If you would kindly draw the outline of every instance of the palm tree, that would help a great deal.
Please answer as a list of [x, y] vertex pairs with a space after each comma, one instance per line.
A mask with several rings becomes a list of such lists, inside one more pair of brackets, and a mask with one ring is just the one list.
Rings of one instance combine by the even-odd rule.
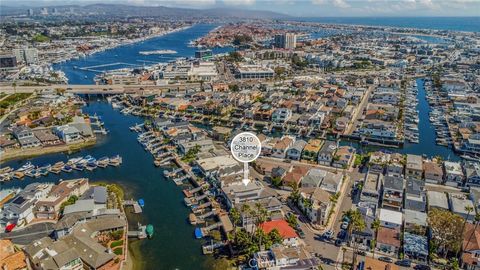
[[230, 216], [231, 216], [234, 228], [234, 239], [236, 238], [237, 226], [240, 220], [240, 213], [238, 211], [234, 206], [230, 211]]
[[[347, 229], [348, 231], [349, 238], [354, 231], [356, 231], [360, 232], [365, 230], [366, 226], [365, 221], [362, 215], [358, 209], [354, 210], [351, 209], [345, 212], [344, 213], [344, 217], [348, 217], [350, 221]], [[352, 270], [354, 268], [356, 263], [357, 257], [358, 246], [359, 246], [357, 241], [354, 241], [353, 246], [352, 266]]]
[[380, 227], [380, 223], [379, 219], [376, 219], [372, 222], [371, 227], [374, 231], [373, 240], [372, 238], [371, 247], [373, 255], [373, 258], [375, 258], [375, 245], [377, 237], [378, 230]]
[[[250, 211], [250, 206], [247, 204], [243, 204], [241, 208], [242, 213], [245, 217], [245, 219], [247, 222], [248, 224], [249, 220], [248, 221], [249, 216], [248, 215]], [[246, 227], [245, 229], [247, 229]]]

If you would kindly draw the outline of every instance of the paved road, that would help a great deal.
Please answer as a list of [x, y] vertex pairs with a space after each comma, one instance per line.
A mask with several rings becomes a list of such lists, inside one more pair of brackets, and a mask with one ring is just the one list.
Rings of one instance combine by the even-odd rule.
[[42, 222], [44, 223], [39, 223], [28, 226], [28, 227], [13, 231], [9, 233], [0, 233], [0, 239], [10, 239], [14, 244], [25, 245], [29, 244], [35, 240], [48, 236], [52, 233], [54, 228], [54, 224], [50, 222]]

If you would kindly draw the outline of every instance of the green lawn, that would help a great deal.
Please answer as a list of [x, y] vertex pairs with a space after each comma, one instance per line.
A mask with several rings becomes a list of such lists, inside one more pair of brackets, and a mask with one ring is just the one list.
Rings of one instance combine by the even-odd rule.
[[122, 255], [123, 253], [123, 248], [119, 247], [121, 248], [117, 248], [113, 250], [113, 253], [117, 255]]
[[123, 240], [120, 240], [112, 242], [110, 246], [112, 249], [116, 247], [124, 245], [123, 244]]

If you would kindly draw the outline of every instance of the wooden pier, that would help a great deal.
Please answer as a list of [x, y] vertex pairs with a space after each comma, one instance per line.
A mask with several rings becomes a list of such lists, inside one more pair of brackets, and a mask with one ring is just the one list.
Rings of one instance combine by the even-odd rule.
[[142, 209], [138, 203], [137, 201], [133, 200], [127, 200], [123, 202], [124, 206], [133, 206], [134, 213], [142, 213]]

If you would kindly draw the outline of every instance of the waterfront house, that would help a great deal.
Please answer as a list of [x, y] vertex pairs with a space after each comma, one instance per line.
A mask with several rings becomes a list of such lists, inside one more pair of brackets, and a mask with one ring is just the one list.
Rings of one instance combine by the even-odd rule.
[[263, 223], [259, 225], [260, 230], [261, 229], [267, 234], [273, 230], [274, 229], [276, 229], [279, 233], [283, 240], [283, 244], [286, 246], [297, 246], [298, 244], [298, 236], [296, 232], [285, 220], [281, 219], [282, 220], [275, 220], [263, 222]]
[[423, 159], [420, 155], [407, 154], [406, 165], [405, 172], [405, 176], [408, 178], [412, 178], [421, 180], [423, 177]]
[[222, 194], [226, 200], [227, 206], [230, 208], [239, 203], [250, 201], [256, 201], [262, 199], [271, 198], [275, 196], [271, 192], [264, 188], [263, 184], [258, 181], [251, 181], [246, 185], [244, 185], [240, 178], [239, 180], [222, 186]]
[[424, 163], [424, 177], [426, 182], [435, 184], [439, 184], [443, 183], [443, 170], [441, 165], [436, 162], [432, 161], [427, 161], [425, 162]]
[[41, 129], [37, 130], [33, 130], [33, 132], [35, 136], [40, 142], [43, 146], [51, 146], [55, 145], [62, 144], [62, 143], [59, 137], [52, 132], [51, 130], [45, 129]]
[[386, 174], [390, 176], [401, 177], [404, 175], [404, 166], [405, 158], [402, 154], [396, 153], [392, 153], [391, 155], [390, 153], [390, 158], [389, 162], [386, 166]]
[[400, 229], [398, 228], [392, 229], [394, 228], [389, 228], [381, 226], [378, 230], [377, 234], [376, 243], [376, 250], [380, 253], [395, 256], [398, 252], [400, 248], [401, 244], [400, 239]]
[[423, 212], [425, 213], [427, 204], [426, 199], [427, 198], [425, 188], [425, 182], [421, 180], [413, 179], [406, 179], [405, 199], [404, 204], [405, 209], [413, 210]]
[[348, 146], [339, 146], [337, 150], [333, 159], [333, 161], [332, 166], [338, 168], [348, 169], [353, 161], [355, 157], [355, 148]]
[[404, 258], [409, 259], [423, 263], [427, 262], [429, 252], [428, 245], [428, 240], [426, 236], [413, 234], [406, 231], [403, 235]]
[[382, 227], [400, 230], [403, 224], [403, 213], [401, 212], [391, 210], [383, 208], [380, 208], [378, 218]]
[[14, 137], [18, 140], [19, 143], [22, 148], [26, 148], [37, 147], [41, 145], [41, 143], [35, 136], [30, 128], [26, 126], [21, 126], [13, 128], [12, 132]]
[[328, 220], [328, 216], [331, 210], [332, 205], [330, 200], [331, 194], [318, 187], [312, 187], [308, 188], [300, 188], [300, 198], [298, 204], [299, 208], [304, 212], [309, 219], [312, 224], [317, 225], [325, 225]]
[[182, 154], [186, 154], [189, 150], [193, 149], [198, 146], [201, 153], [202, 152], [207, 152], [211, 150], [214, 150], [215, 148], [211, 139], [202, 139], [204, 140], [190, 141], [184, 143], [180, 143], [179, 146], [180, 151]]
[[438, 208], [444, 210], [449, 210], [449, 208], [447, 196], [444, 192], [432, 191], [427, 191], [428, 205], [429, 209], [434, 208]]
[[310, 139], [305, 147], [304, 147], [302, 155], [302, 160], [304, 160], [308, 162], [314, 162], [316, 163], [318, 156], [318, 154], [322, 145], [322, 141], [318, 139]]
[[293, 145], [294, 141], [294, 137], [287, 136], [283, 136], [280, 140], [276, 142], [272, 149], [272, 153], [271, 155], [272, 157], [284, 159], [286, 156], [287, 150]]
[[450, 186], [454, 186], [454, 187], [463, 185], [464, 176], [462, 168], [460, 163], [458, 162], [445, 161], [444, 163], [445, 177], [445, 184]]
[[318, 163], [322, 165], [330, 166], [334, 156], [334, 154], [337, 148], [337, 143], [334, 141], [325, 141], [324, 145], [322, 147], [318, 153]]
[[464, 167], [465, 172], [466, 186], [480, 186], [480, 163], [478, 162], [465, 162]]
[[38, 200], [35, 206], [34, 212], [36, 217], [40, 219], [54, 219], [58, 218], [61, 206], [70, 196], [80, 197], [89, 187], [88, 179], [77, 179], [75, 180], [70, 180], [62, 181], [58, 184], [53, 186], [48, 195], [44, 198]]
[[302, 152], [304, 148], [307, 144], [307, 142], [303, 140], [296, 140], [294, 144], [287, 150], [286, 158], [288, 159], [295, 160], [300, 160], [301, 156], [302, 156]]
[[477, 270], [480, 263], [480, 227], [469, 223], [465, 223], [465, 229], [463, 233], [462, 250], [461, 259], [461, 263], [462, 269], [473, 270]]
[[427, 214], [424, 212], [415, 211], [415, 210], [404, 209], [404, 231], [407, 232], [413, 233], [419, 235], [425, 235], [427, 228], [428, 224], [427, 223]]
[[385, 176], [383, 186], [383, 197], [382, 202], [383, 202], [382, 206], [385, 208], [389, 208], [398, 211], [402, 209], [403, 205], [404, 183], [404, 179], [400, 177]]
[[[214, 176], [218, 175], [219, 171], [222, 169], [230, 168], [235, 170], [233, 171], [238, 171], [239, 162], [235, 160], [232, 156], [228, 155], [220, 155], [222, 156], [217, 156], [206, 158], [198, 159], [195, 163], [200, 170], [202, 174], [207, 177]], [[239, 169], [243, 172], [243, 166]]]
[[54, 133], [59, 137], [66, 143], [72, 143], [77, 141], [81, 139], [81, 134], [79, 130], [75, 127], [70, 125], [64, 125], [62, 126], [58, 126], [54, 128]]
[[[463, 218], [469, 221], [473, 221], [474, 220], [476, 211], [473, 202], [467, 196], [463, 194], [449, 193], [448, 196], [449, 197], [450, 209], [453, 213], [457, 214]], [[472, 211], [467, 211], [468, 208], [472, 209]]]

